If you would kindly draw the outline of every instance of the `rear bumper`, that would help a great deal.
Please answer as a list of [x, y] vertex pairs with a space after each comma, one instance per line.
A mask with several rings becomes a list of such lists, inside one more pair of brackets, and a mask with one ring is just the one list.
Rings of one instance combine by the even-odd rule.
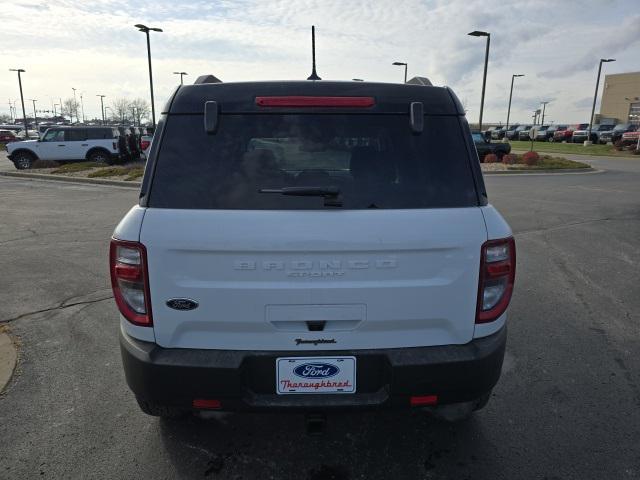
[[323, 410], [349, 408], [409, 407], [409, 397], [419, 395], [437, 395], [439, 404], [472, 401], [491, 391], [499, 379], [506, 345], [506, 327], [493, 335], [475, 340], [465, 345], [369, 350], [312, 352], [318, 356], [354, 355], [357, 359], [357, 390], [356, 394], [276, 395], [276, 358], [286, 356], [309, 356], [309, 351], [238, 351], [182, 349], [164, 349], [155, 344], [134, 339], [121, 330], [120, 337], [121, 351], [127, 383], [137, 397], [144, 400], [172, 406], [191, 407], [193, 399], [215, 399], [221, 402], [222, 410]]

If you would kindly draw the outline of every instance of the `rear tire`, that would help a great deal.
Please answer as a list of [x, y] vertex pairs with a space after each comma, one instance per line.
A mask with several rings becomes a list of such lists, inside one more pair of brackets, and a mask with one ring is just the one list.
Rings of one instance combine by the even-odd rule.
[[102, 150], [95, 150], [88, 156], [87, 160], [91, 162], [102, 163], [100, 164], [110, 165], [113, 163], [111, 155], [109, 152]]
[[152, 416], [175, 420], [187, 418], [191, 412], [189, 409], [178, 407], [163, 405], [143, 400], [136, 398], [138, 404], [141, 410], [146, 414]]
[[36, 158], [34, 155], [26, 151], [22, 151], [15, 154], [13, 162], [17, 170], [29, 169], [32, 165]]

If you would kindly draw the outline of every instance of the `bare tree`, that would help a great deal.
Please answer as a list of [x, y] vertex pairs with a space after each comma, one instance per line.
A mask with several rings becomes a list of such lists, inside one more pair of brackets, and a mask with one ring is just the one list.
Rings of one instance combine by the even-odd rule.
[[116, 98], [112, 103], [110, 107], [112, 111], [114, 116], [118, 122], [123, 124], [128, 123], [129, 119], [132, 118], [132, 115], [130, 106], [131, 102], [124, 98]]
[[12, 119], [10, 115], [6, 114], [0, 114], [0, 122], [5, 123], [12, 123]]
[[63, 103], [61, 113], [63, 117], [67, 116], [73, 123], [74, 117], [76, 122], [80, 121], [78, 113], [80, 108], [80, 104], [72, 98], [67, 98]]
[[130, 102], [130, 109], [135, 112], [135, 122], [137, 125], [141, 125], [143, 119], [148, 119], [150, 112], [150, 104], [146, 99], [138, 98]]

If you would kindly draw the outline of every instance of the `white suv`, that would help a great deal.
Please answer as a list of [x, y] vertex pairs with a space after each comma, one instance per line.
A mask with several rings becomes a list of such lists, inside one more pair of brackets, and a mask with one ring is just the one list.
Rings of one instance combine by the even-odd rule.
[[234, 410], [286, 409], [317, 412], [340, 408], [419, 407], [465, 417], [485, 404], [500, 375], [506, 341], [506, 318], [515, 278], [515, 246], [510, 227], [488, 202], [478, 159], [461, 103], [448, 88], [357, 82], [308, 82], [203, 83], [178, 88], [161, 119], [150, 151], [138, 205], [131, 209], [116, 228], [111, 242], [110, 265], [114, 296], [121, 315], [121, 349], [127, 381], [144, 413], [174, 418], [201, 409]]
[[121, 153], [118, 145], [119, 133], [116, 128], [108, 127], [52, 127], [45, 132], [41, 139], [16, 142], [11, 143], [7, 145], [8, 158], [13, 161], [17, 169], [29, 169], [36, 159], [46, 160], [85, 160], [108, 164], [120, 159]]

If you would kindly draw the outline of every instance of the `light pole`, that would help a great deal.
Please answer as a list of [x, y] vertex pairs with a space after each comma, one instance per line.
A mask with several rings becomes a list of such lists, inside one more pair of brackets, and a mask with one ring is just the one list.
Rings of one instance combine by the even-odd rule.
[[95, 96], [97, 96], [100, 97], [101, 105], [102, 120], [102, 124], [105, 125], [105, 107], [104, 109], [103, 99], [107, 96], [105, 95], [101, 95], [99, 94]]
[[57, 112], [56, 107], [59, 105], [54, 103], [53, 108], [54, 106], [54, 117], [57, 117]]
[[599, 81], [602, 67], [602, 63], [614, 62], [616, 59], [600, 59], [597, 77], [596, 85], [593, 102], [588, 131], [588, 136], [584, 143], [585, 146], [591, 144], [591, 132], [593, 123], [593, 119], [595, 111], [595, 108], [599, 86]]
[[547, 101], [544, 101], [540, 103], [543, 107], [542, 112], [541, 126], [544, 125], [544, 121], [545, 115], [546, 105], [551, 102]]
[[[37, 117], [36, 106], [37, 99], [28, 99], [33, 102], [34, 119], [35, 127], [36, 132], [38, 129]], [[28, 137], [25, 138], [28, 139]]]
[[28, 128], [27, 124], [26, 113], [24, 103], [23, 93], [21, 81], [21, 73], [23, 73], [26, 71], [23, 69], [10, 69], [10, 71], [14, 71], [18, 73], [19, 86], [23, 116], [23, 121], [25, 129], [25, 140], [29, 139], [28, 138]]
[[83, 102], [83, 93], [80, 94], [81, 104], [81, 109], [82, 119], [82, 123], [85, 123], [85, 118]]
[[408, 64], [404, 62], [393, 62], [392, 65], [397, 66], [404, 66], [404, 82], [406, 85], [407, 79], [407, 72]]
[[483, 79], [481, 100], [479, 122], [479, 130], [482, 131], [483, 110], [484, 104], [485, 93], [488, 62], [490, 46], [490, 33], [482, 31], [473, 31], [467, 35], [478, 37], [486, 37], [486, 47], [484, 67], [484, 72]]
[[523, 74], [513, 74], [512, 77], [510, 92], [509, 100], [507, 117], [505, 131], [505, 139], [506, 137], [506, 132], [508, 131], [510, 116], [510, 112], [512, 100], [512, 96], [514, 83], [514, 79], [517, 77], [522, 77], [525, 75]]
[[183, 76], [189, 74], [186, 72], [173, 72], [174, 75], [180, 75], [180, 80], [182, 86], [183, 84]]
[[[73, 108], [75, 114], [76, 120], [77, 123], [79, 120], [77, 112], [77, 105], [76, 92], [76, 88], [74, 88], [72, 87], [74, 97], [74, 101]], [[73, 120], [71, 120], [71, 123], [73, 123]]]
[[148, 53], [148, 65], [149, 69], [150, 89], [151, 100], [152, 118], [152, 122], [154, 130], [156, 125], [155, 118], [154, 93], [153, 90], [153, 84], [152, 69], [150, 47], [150, 41], [149, 32], [152, 31], [158, 32], [162, 32], [163, 30], [159, 28], [148, 27], [142, 24], [136, 24], [135, 27], [140, 31], [146, 34], [147, 47]]

